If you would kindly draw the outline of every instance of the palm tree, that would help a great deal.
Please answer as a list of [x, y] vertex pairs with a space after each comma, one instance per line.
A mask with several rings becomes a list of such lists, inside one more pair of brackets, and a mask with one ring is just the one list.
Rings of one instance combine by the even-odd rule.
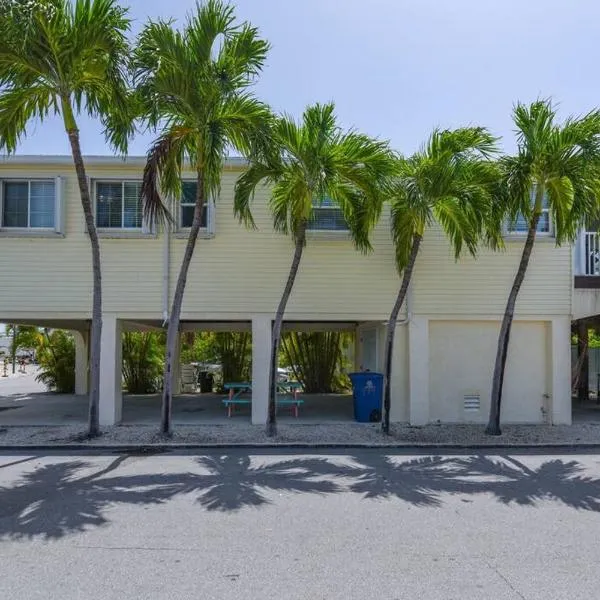
[[457, 259], [465, 246], [471, 254], [475, 255], [480, 238], [486, 233], [485, 222], [491, 208], [491, 192], [498, 176], [496, 167], [488, 159], [496, 150], [494, 137], [485, 129], [476, 127], [452, 130], [434, 131], [423, 149], [408, 159], [401, 161], [399, 176], [393, 185], [390, 193], [391, 211], [391, 226], [398, 272], [403, 276], [398, 295], [387, 324], [384, 366], [384, 408], [383, 431], [389, 434], [391, 398], [391, 384], [393, 345], [398, 314], [405, 300], [422, 239], [426, 228], [435, 221], [439, 223], [453, 246]]
[[160, 133], [148, 152], [142, 187], [144, 214], [150, 224], [164, 223], [165, 227], [172, 218], [161, 194], [179, 198], [182, 190], [181, 179], [182, 170], [189, 164], [195, 173], [197, 182], [194, 214], [173, 298], [168, 324], [162, 400], [161, 433], [171, 435], [172, 380], [173, 360], [187, 275], [202, 222], [203, 209], [208, 198], [218, 193], [224, 159], [229, 147], [246, 154], [267, 129], [271, 111], [247, 90], [262, 69], [269, 47], [268, 43], [259, 37], [257, 29], [247, 23], [237, 24], [233, 8], [218, 0], [210, 0], [202, 5], [198, 5], [196, 14], [189, 17], [183, 31], [177, 31], [167, 22], [149, 22], [140, 36], [134, 58], [135, 79], [139, 101], [146, 121], [151, 128], [160, 128]]
[[327, 199], [339, 206], [348, 224], [350, 233], [357, 248], [363, 251], [370, 250], [369, 233], [379, 217], [381, 205], [381, 184], [395, 169], [395, 161], [387, 144], [352, 131], [344, 133], [336, 122], [333, 104], [317, 105], [307, 107], [300, 124], [288, 117], [279, 118], [272, 128], [270, 152], [255, 158], [236, 184], [234, 203], [235, 214], [247, 225], [254, 226], [250, 205], [257, 186], [267, 183], [272, 185], [270, 203], [275, 229], [285, 234], [291, 233], [295, 246], [293, 260], [273, 324], [269, 384], [269, 400], [267, 434], [274, 435], [276, 431], [276, 378], [282, 323], [286, 306], [292, 290], [306, 242], [306, 232], [314, 205]]
[[15, 151], [29, 124], [37, 118], [42, 121], [51, 114], [60, 114], [70, 143], [92, 255], [93, 285], [89, 418], [89, 436], [99, 435], [100, 340], [102, 324], [101, 270], [99, 243], [90, 198], [90, 192], [82, 153], [76, 116], [82, 111], [99, 118], [104, 126], [107, 139], [119, 151], [126, 152], [127, 137], [131, 132], [131, 122], [128, 118], [127, 84], [123, 69], [129, 49], [126, 37], [130, 24], [125, 11], [113, 0], [2, 0], [0, 7], [0, 131], [0, 150]]
[[[509, 295], [500, 329], [492, 385], [490, 415], [486, 433], [490, 435], [501, 435], [500, 422], [503, 381], [511, 329], [517, 297], [525, 277], [539, 227], [549, 232], [552, 224], [556, 245], [574, 241], [583, 222], [597, 218], [600, 212], [600, 111], [595, 110], [580, 118], [569, 117], [563, 124], [556, 124], [556, 113], [550, 101], [537, 100], [529, 106], [519, 103], [514, 108], [513, 117], [516, 128], [518, 150], [515, 156], [504, 157], [501, 161], [503, 201], [510, 225], [525, 221], [527, 233], [518, 269]], [[546, 203], [548, 220], [541, 220]]]

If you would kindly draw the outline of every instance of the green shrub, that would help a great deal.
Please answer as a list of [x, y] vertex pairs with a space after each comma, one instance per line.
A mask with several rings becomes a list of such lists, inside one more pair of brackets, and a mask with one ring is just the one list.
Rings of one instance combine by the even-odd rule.
[[164, 333], [146, 332], [127, 332], [123, 334], [122, 356], [123, 362], [122, 366], [124, 382], [124, 386], [127, 392], [134, 394], [143, 394], [154, 393], [160, 390], [162, 386], [161, 380], [163, 371], [164, 359]]
[[217, 349], [217, 354], [222, 367], [222, 375], [223, 383], [242, 381], [248, 381], [250, 378], [252, 346], [251, 341], [251, 334], [247, 332], [222, 332], [215, 334]]
[[282, 337], [281, 343], [282, 365], [291, 367], [294, 376], [303, 386], [306, 393], [329, 393], [346, 391], [349, 386], [349, 380], [345, 372], [349, 366], [345, 352], [353, 341], [353, 335], [348, 333], [335, 332], [314, 332], [310, 333], [292, 332], [285, 333]]
[[238, 381], [246, 381], [250, 378], [252, 347], [250, 332], [189, 332], [182, 337], [181, 358], [181, 364], [187, 364], [194, 362], [217, 364], [221, 365], [221, 373], [216, 378], [217, 389], [222, 390], [222, 383]]
[[54, 330], [50, 332], [46, 329], [44, 334], [38, 338], [37, 355], [40, 371], [35, 379], [44, 384], [50, 390], [60, 393], [74, 393], [75, 389], [75, 341], [71, 334], [62, 330]]

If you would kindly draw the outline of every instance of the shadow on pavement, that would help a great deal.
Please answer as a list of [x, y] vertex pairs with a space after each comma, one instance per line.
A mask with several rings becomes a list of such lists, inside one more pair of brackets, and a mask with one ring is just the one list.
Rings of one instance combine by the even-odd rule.
[[[271, 492], [326, 495], [344, 492], [356, 494], [366, 500], [396, 499], [420, 507], [438, 507], [443, 505], [445, 495], [485, 495], [494, 497], [501, 503], [536, 507], [542, 502], [558, 502], [579, 510], [600, 512], [600, 480], [586, 475], [584, 466], [575, 460], [550, 459], [534, 469], [510, 455], [445, 456], [424, 456], [407, 458], [400, 455], [368, 452], [343, 457], [295, 456], [285, 459], [256, 460], [265, 457], [241, 451], [227, 454], [209, 453], [190, 458], [190, 471], [173, 473], [118, 475], [118, 470], [131, 455], [120, 455], [105, 468], [89, 473], [94, 466], [80, 459], [48, 464], [26, 473], [12, 486], [0, 487], [0, 538], [34, 538], [57, 539], [70, 534], [109, 524], [108, 509], [113, 504], [148, 505], [164, 504], [179, 495], [190, 495], [204, 510], [230, 512], [250, 507], [259, 508], [273, 503]], [[29, 457], [5, 464], [3, 468], [33, 459]], [[285, 498], [277, 498], [277, 504], [285, 503]]]

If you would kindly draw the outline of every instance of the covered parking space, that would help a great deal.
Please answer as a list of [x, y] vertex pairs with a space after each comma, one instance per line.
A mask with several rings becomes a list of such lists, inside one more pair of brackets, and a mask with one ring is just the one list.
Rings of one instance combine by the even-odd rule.
[[[268, 340], [264, 328], [257, 328], [255, 321], [182, 321], [180, 327], [180, 337], [175, 364], [174, 381], [173, 424], [225, 424], [248, 423], [263, 424], [266, 420], [267, 394], [261, 390], [261, 379], [266, 383], [268, 368], [267, 354], [270, 350], [270, 336], [271, 320], [268, 321]], [[241, 392], [230, 418], [224, 402], [228, 397], [228, 391], [223, 385], [242, 382], [233, 380], [224, 373], [222, 378], [216, 381], [212, 391], [202, 393], [197, 376], [199, 371], [207, 370], [207, 365], [186, 362], [181, 352], [182, 346], [189, 334], [202, 333], [247, 333], [251, 339], [251, 356], [246, 384], [252, 384], [252, 391]], [[330, 422], [347, 422], [353, 420], [352, 396], [349, 390], [344, 390], [339, 393], [307, 393], [303, 388], [298, 395], [301, 401], [296, 415], [293, 405], [281, 405], [278, 409], [278, 419], [283, 422], [301, 424]], [[132, 395], [124, 393], [123, 397], [121, 421], [125, 424], [147, 424], [160, 422], [161, 394]], [[354, 335], [358, 324], [353, 322], [285, 322], [284, 333], [295, 332], [343, 332], [352, 334], [352, 344], [348, 351], [351, 370], [356, 368]], [[123, 323], [122, 330], [127, 331], [156, 328], [158, 324], [149, 322], [136, 323], [129, 321]], [[290, 379], [296, 379], [294, 369], [290, 368], [288, 372]], [[268, 349], [261, 345], [261, 341], [268, 341]], [[196, 374], [191, 377], [190, 372], [195, 367]]]
[[[210, 393], [200, 393], [199, 387], [183, 389], [181, 374], [186, 367], [176, 356], [173, 410], [173, 424], [210, 424], [265, 423], [268, 403], [268, 369], [270, 353], [271, 318], [261, 316], [248, 321], [182, 321], [180, 338], [192, 332], [244, 332], [251, 335], [252, 345], [249, 378], [252, 383], [252, 392], [245, 395], [249, 402], [237, 407], [230, 419], [223, 401], [228, 396], [215, 386]], [[0, 382], [0, 425], [50, 425], [87, 422], [88, 404], [89, 320], [21, 319], [19, 324], [68, 330], [74, 334], [76, 349], [76, 394], [59, 394], [47, 392], [31, 373], [18, 379]], [[124, 394], [122, 372], [122, 342], [124, 333], [135, 331], [164, 332], [160, 321], [119, 319], [114, 315], [105, 315], [103, 321], [100, 404], [101, 424], [105, 426], [118, 423], [152, 425], [160, 422], [161, 393], [141, 394]], [[344, 332], [354, 338], [345, 350], [346, 370], [381, 370], [384, 326], [379, 322], [303, 321], [289, 321], [284, 324], [284, 333]], [[303, 389], [299, 394], [302, 400], [297, 417], [290, 406], [280, 406], [277, 418], [283, 422], [302, 424], [349, 422], [354, 420], [351, 390], [308, 393]], [[288, 370], [294, 380], [294, 369]]]

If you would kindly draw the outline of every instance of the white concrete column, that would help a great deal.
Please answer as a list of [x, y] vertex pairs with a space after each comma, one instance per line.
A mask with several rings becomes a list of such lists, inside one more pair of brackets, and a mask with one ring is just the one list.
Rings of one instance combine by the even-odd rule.
[[361, 331], [360, 326], [356, 326], [354, 333], [355, 337], [354, 338], [354, 356], [353, 367], [352, 371], [356, 372], [360, 370], [360, 364], [361, 348], [360, 337]]
[[409, 375], [408, 371], [409, 367], [408, 358], [408, 325], [397, 325], [395, 333], [392, 361], [391, 394], [391, 403], [390, 418], [392, 422], [405, 422], [409, 420], [409, 387], [408, 383]]
[[99, 412], [100, 424], [106, 426], [120, 422], [122, 415], [122, 351], [121, 324], [115, 314], [104, 314], [103, 319], [101, 341], [100, 372], [100, 401]]
[[552, 320], [551, 334], [552, 378], [552, 423], [556, 425], [563, 424], [570, 425], [572, 421], [571, 390], [571, 323], [569, 317], [557, 317]]
[[88, 394], [89, 368], [89, 332], [72, 331], [75, 342], [75, 395], [84, 395]]
[[253, 317], [252, 322], [252, 423], [261, 425], [267, 423], [268, 409], [269, 383], [269, 370], [271, 350], [272, 330], [272, 321], [270, 316], [264, 316], [262, 315]]
[[408, 326], [409, 330], [409, 389], [410, 425], [423, 425], [429, 423], [429, 326], [427, 317], [413, 316]]
[[172, 393], [177, 395], [181, 393], [181, 363], [180, 359], [181, 351], [181, 334], [177, 333], [175, 345], [175, 352], [173, 358], [172, 383]]

